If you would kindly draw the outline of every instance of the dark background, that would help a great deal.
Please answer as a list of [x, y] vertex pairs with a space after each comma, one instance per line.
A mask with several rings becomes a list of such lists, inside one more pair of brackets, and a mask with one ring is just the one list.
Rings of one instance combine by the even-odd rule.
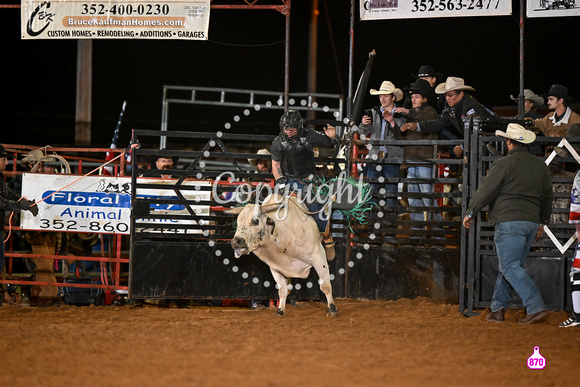
[[[176, 85], [280, 91], [284, 90], [284, 16], [273, 10], [211, 10], [209, 41], [153, 40], [93, 40], [92, 146], [109, 146], [124, 99], [128, 104], [122, 124], [119, 146], [127, 146], [131, 129], [160, 129], [163, 85]], [[421, 65], [430, 64], [447, 76], [459, 76], [477, 90], [472, 94], [488, 107], [515, 105], [509, 98], [510, 94], [517, 95], [519, 86], [519, 0], [513, 0], [513, 16], [364, 21], [359, 21], [357, 1], [354, 30], [354, 81], [355, 88], [372, 48], [377, 52], [368, 88], [378, 88], [383, 80], [391, 80], [398, 88], [410, 84]], [[2, 143], [34, 145], [74, 145], [77, 40], [20, 40], [20, 9], [0, 9], [2, 45], [3, 100], [1, 109], [2, 125]], [[580, 98], [580, 82], [577, 51], [578, 17], [525, 19], [525, 87], [544, 94], [554, 82], [566, 85], [572, 96]], [[350, 0], [320, 0], [317, 91], [323, 93], [343, 93], [346, 99], [348, 88]], [[293, 0], [291, 14], [290, 92], [305, 92], [307, 88], [308, 38], [311, 4], [309, 0]], [[172, 130], [213, 131], [223, 129], [224, 121], [241, 112], [220, 113], [197, 106], [172, 116]], [[278, 113], [264, 112], [243, 118], [232, 130], [247, 133], [276, 134]], [[365, 106], [377, 105], [378, 100], [366, 92]]]

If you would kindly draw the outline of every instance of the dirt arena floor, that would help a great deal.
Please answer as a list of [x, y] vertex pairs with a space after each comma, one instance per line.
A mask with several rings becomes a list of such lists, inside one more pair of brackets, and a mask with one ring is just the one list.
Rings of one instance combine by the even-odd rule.
[[[0, 385], [5, 386], [219, 386], [418, 386], [481, 385], [540, 386], [574, 386], [579, 379], [580, 328], [558, 328], [558, 324], [568, 317], [565, 312], [551, 312], [544, 322], [527, 326], [518, 326], [517, 319], [523, 316], [523, 311], [508, 311], [506, 324], [485, 322], [486, 310], [479, 316], [468, 318], [459, 313], [457, 306], [423, 298], [393, 301], [337, 300], [340, 316], [326, 318], [324, 303], [304, 302], [288, 307], [286, 317], [277, 317], [273, 309], [252, 310], [240, 307], [200, 307], [160, 309], [153, 305], [137, 308], [131, 306], [47, 307], [41, 308], [5, 306], [0, 308]], [[527, 360], [533, 353], [534, 346], [538, 346], [547, 364], [543, 370], [528, 370]]]

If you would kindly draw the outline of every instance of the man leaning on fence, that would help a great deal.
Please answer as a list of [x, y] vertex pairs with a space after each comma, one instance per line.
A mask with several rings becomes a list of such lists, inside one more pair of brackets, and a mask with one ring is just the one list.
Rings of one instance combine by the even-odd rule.
[[[0, 145], [0, 214], [2, 225], [2, 229], [4, 232], [6, 213], [6, 211], [27, 210], [31, 211], [35, 217], [38, 213], [38, 207], [34, 205], [34, 201], [29, 201], [25, 199], [20, 199], [19, 195], [15, 193], [7, 187], [3, 173], [6, 168], [8, 155], [3, 145]], [[2, 279], [4, 279], [4, 235], [2, 232], [2, 240], [0, 244], [0, 270], [2, 273]], [[0, 305], [2, 304], [2, 300], [0, 297]]]
[[[385, 140], [394, 141], [404, 139], [401, 132], [400, 128], [407, 120], [402, 114], [396, 112], [397, 107], [396, 102], [403, 100], [403, 91], [389, 81], [384, 81], [378, 90], [372, 88], [369, 94], [378, 96], [380, 105], [366, 111], [358, 128], [362, 139], [363, 135], [372, 140]], [[404, 148], [399, 145], [369, 145], [368, 159], [375, 162], [382, 159], [391, 160], [404, 158]], [[400, 163], [394, 163], [376, 164], [371, 162], [367, 164], [367, 170], [366, 174], [368, 178], [382, 178], [391, 179], [400, 177]], [[385, 202], [388, 207], [395, 208], [398, 203], [397, 197], [392, 194], [398, 191], [398, 183], [385, 183], [384, 190], [392, 196], [386, 198]], [[371, 185], [375, 195], [380, 191], [380, 185], [375, 183]], [[396, 220], [396, 213], [389, 213], [386, 218], [391, 221]]]
[[[475, 89], [465, 84], [463, 78], [453, 77], [448, 77], [445, 82], [437, 86], [435, 90], [437, 94], [444, 94], [446, 101], [445, 109], [436, 119], [418, 123], [407, 123], [401, 126], [401, 131], [414, 130], [425, 132], [438, 132], [448, 131], [446, 136], [451, 139], [464, 137], [464, 128], [463, 119], [471, 117], [492, 118], [496, 118], [495, 114], [484, 106], [467, 92]], [[453, 150], [455, 156], [460, 157], [463, 151], [458, 144]]]
[[549, 113], [543, 118], [532, 120], [533, 124], [532, 128], [539, 130], [546, 136], [551, 137], [565, 137], [569, 126], [580, 122], [580, 115], [571, 110], [567, 105], [576, 100], [568, 94], [568, 90], [564, 85], [553, 84], [547, 94], [543, 94], [547, 101], [548, 107], [554, 111]]
[[532, 243], [543, 234], [543, 225], [548, 223], [552, 208], [553, 194], [551, 178], [547, 167], [542, 160], [529, 153], [525, 145], [535, 141], [535, 134], [519, 125], [513, 123], [508, 125], [506, 132], [496, 130], [496, 136], [505, 137], [508, 154], [494, 162], [470, 202], [462, 224], [468, 229], [472, 223], [473, 219], [480, 210], [489, 204], [489, 220], [495, 224], [494, 241], [498, 259], [498, 274], [487, 321], [498, 322], [505, 322], [505, 311], [510, 303], [513, 288], [521, 299], [526, 309], [526, 317], [519, 320], [519, 324], [527, 324], [542, 320], [548, 314], [538, 289], [523, 267]]

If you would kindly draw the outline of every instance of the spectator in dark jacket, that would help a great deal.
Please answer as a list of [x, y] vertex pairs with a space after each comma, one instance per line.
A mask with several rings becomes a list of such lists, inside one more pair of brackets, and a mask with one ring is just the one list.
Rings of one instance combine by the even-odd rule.
[[[405, 112], [410, 122], [418, 123], [434, 119], [438, 116], [435, 109], [431, 104], [435, 97], [428, 81], [419, 78], [409, 89], [413, 108]], [[407, 169], [407, 178], [412, 179], [429, 179], [433, 178], [433, 164], [426, 160], [435, 158], [433, 145], [423, 145], [417, 146], [413, 145], [404, 147], [404, 156]], [[433, 192], [433, 184], [427, 182], [413, 183], [409, 182], [407, 185], [408, 192], [428, 194]], [[437, 140], [437, 134], [433, 132], [409, 131], [406, 137], [407, 140]], [[435, 204], [431, 197], [409, 197], [408, 202], [411, 207], [431, 207]], [[416, 211], [410, 214], [411, 220], [418, 221], [430, 220], [433, 218], [429, 215], [426, 219], [423, 211], [418, 212]], [[441, 220], [440, 214], [436, 219]]]
[[[38, 212], [38, 207], [34, 205], [34, 201], [29, 201], [25, 199], [20, 199], [19, 195], [15, 193], [7, 187], [3, 173], [6, 168], [8, 155], [3, 145], [0, 145], [0, 214], [2, 225], [2, 230], [4, 230], [6, 214], [6, 211], [27, 210], [31, 211], [36, 216]], [[2, 232], [2, 240], [0, 244], [0, 270], [2, 273], [2, 278], [4, 278], [4, 237]], [[0, 298], [0, 305], [2, 304], [2, 300]]]
[[[493, 118], [497, 116], [471, 96], [467, 91], [473, 91], [474, 88], [465, 84], [463, 78], [452, 77], [448, 77], [445, 82], [437, 86], [435, 90], [437, 94], [444, 94], [446, 99], [445, 109], [436, 119], [418, 123], [407, 123], [401, 126], [401, 131], [414, 130], [428, 133], [433, 132], [439, 133], [445, 130], [449, 131], [448, 139], [460, 138], [464, 138], [464, 130], [463, 119], [471, 117]], [[456, 146], [453, 150], [456, 156], [460, 157], [462, 153], [461, 146]]]

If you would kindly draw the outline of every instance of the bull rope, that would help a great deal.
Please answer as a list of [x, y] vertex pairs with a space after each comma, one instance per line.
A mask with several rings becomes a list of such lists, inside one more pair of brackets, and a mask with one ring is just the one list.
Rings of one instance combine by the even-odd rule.
[[336, 194], [334, 194], [331, 200], [320, 209], [319, 211], [311, 212], [304, 210], [303, 210], [305, 214], [311, 215], [315, 215], [320, 213], [322, 212], [332, 205], [333, 201], [334, 203], [336, 199]]

